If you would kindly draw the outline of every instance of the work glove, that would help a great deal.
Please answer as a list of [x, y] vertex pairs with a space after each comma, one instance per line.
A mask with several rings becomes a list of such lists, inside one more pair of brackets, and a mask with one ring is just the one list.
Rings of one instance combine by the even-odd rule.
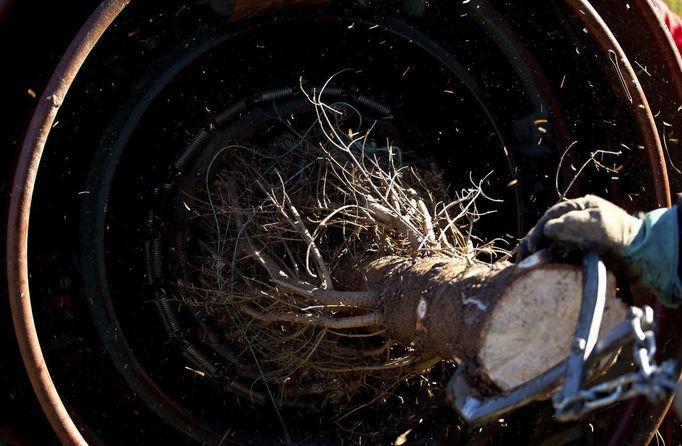
[[521, 242], [518, 255], [523, 258], [553, 242], [586, 252], [595, 252], [603, 256], [610, 266], [630, 279], [651, 289], [663, 303], [669, 306], [677, 306], [682, 296], [682, 285], [678, 276], [679, 238], [679, 230], [676, 208], [655, 210], [644, 215], [640, 218], [630, 215], [626, 211], [604, 199], [593, 195], [587, 195], [581, 198], [560, 202], [549, 209]]

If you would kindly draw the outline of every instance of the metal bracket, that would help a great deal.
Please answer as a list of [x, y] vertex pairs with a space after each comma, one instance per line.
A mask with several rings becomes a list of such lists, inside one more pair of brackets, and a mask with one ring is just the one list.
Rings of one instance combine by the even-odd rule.
[[[503, 414], [539, 399], [546, 397], [558, 386], [566, 371], [568, 361], [564, 360], [546, 372], [534, 379], [517, 387], [508, 393], [503, 395], [480, 399], [474, 396], [474, 392], [465, 375], [465, 367], [460, 366], [448, 383], [447, 393], [452, 403], [464, 420], [471, 424], [479, 424], [499, 418]], [[630, 321], [626, 320], [615, 326], [598, 341], [585, 365], [589, 366], [597, 359], [615, 351], [635, 338], [632, 330]]]
[[[566, 401], [575, 395], [582, 389], [585, 376], [585, 363], [589, 359], [597, 341], [605, 304], [607, 279], [606, 267], [597, 254], [587, 252], [583, 259], [583, 297], [571, 351], [567, 359], [564, 384], [560, 391], [555, 396], [555, 401]], [[565, 421], [577, 418], [582, 409], [580, 400], [556, 408], [556, 415], [559, 420]]]
[[[598, 335], [604, 307], [607, 280], [605, 266], [596, 254], [586, 254], [583, 260], [584, 276], [583, 281], [584, 293], [573, 342], [573, 349], [566, 359], [541, 375], [505, 394], [482, 399], [475, 396], [472, 388], [466, 378], [466, 366], [460, 365], [448, 384], [447, 393], [453, 405], [465, 421], [472, 424], [478, 424], [499, 418], [503, 414], [536, 400], [547, 397], [564, 381], [563, 387], [556, 391], [553, 399], [558, 419], [565, 421], [580, 418], [587, 408], [586, 401], [578, 397], [584, 393], [583, 386], [586, 371], [597, 359], [615, 351], [625, 344], [638, 339], [637, 330], [633, 330], [633, 322], [632, 317], [623, 321], [611, 329], [598, 340]], [[651, 314], [651, 309], [647, 307], [643, 310], [633, 309], [632, 314]]]

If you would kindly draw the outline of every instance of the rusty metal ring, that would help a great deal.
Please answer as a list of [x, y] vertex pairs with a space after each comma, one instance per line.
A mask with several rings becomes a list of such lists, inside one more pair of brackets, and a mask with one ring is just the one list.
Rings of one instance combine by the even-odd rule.
[[55, 387], [46, 364], [39, 341], [33, 316], [30, 295], [27, 253], [28, 247], [28, 232], [32, 198], [38, 170], [47, 139], [60, 106], [80, 68], [96, 43], [114, 20], [131, 0], [104, 0], [83, 25], [58, 64], [42, 95], [30, 122], [17, 161], [8, 208], [6, 262], [10, 305], [17, 340], [25, 367], [42, 409], [61, 442], [68, 445], [86, 445], [87, 443], [68, 413]]
[[[665, 35], [665, 26], [654, 11], [652, 5], [647, 0], [633, 1], [632, 15], [626, 16], [623, 9], [630, 10], [631, 6], [611, 4], [607, 1], [567, 0], [565, 4], [583, 25], [586, 32], [592, 35], [600, 50], [604, 52], [604, 66], [613, 65], [616, 73], [611, 73], [613, 84], [622, 87], [614, 92], [626, 106], [631, 108], [644, 141], [656, 199], [658, 206], [671, 206], [670, 184], [663, 146], [652, 110], [652, 106], [660, 107], [660, 104], [650, 104], [644, 90], [656, 88], [649, 79], [640, 80], [614, 32], [625, 31], [628, 26], [636, 26], [632, 21], [644, 19], [647, 29], [660, 28], [656, 32], [650, 33], [657, 37], [656, 42], [647, 44], [646, 57], [643, 70], [646, 72], [647, 61], [660, 64], [662, 61], [669, 73], [679, 72], [680, 64], [679, 55], [670, 52], [672, 43], [671, 39]], [[649, 444], [669, 407], [671, 399], [664, 404], [653, 407], [644, 404], [642, 400], [638, 399], [627, 402], [620, 410], [618, 416], [620, 420], [611, 433], [608, 444]], [[671, 328], [662, 324], [670, 311], [657, 302], [656, 306], [657, 322], [660, 332], [666, 340], [671, 338]], [[679, 97], [682, 85], [679, 75], [672, 79], [675, 92]], [[631, 424], [629, 420], [634, 414], [638, 415], [639, 423]], [[604, 17], [614, 24], [614, 31], [607, 24]], [[627, 40], [627, 31], [618, 34]], [[632, 35], [632, 39], [639, 39], [639, 36]], [[620, 80], [616, 79], [616, 75], [622, 76]], [[634, 42], [626, 41], [632, 46]], [[680, 353], [675, 355], [679, 360]], [[660, 59], [655, 58], [660, 54]]]
[[[606, 74], [610, 74], [616, 86], [620, 81], [621, 85], [614, 92], [624, 105], [631, 107], [634, 117], [642, 136], [651, 173], [657, 175], [652, 180], [657, 206], [670, 206], [671, 202], [667, 169], [665, 162], [661, 141], [656, 130], [656, 125], [646, 96], [631, 64], [618, 41], [602, 18], [588, 0], [569, 0], [565, 3], [581, 22], [586, 32], [592, 35], [600, 50], [605, 51], [604, 58], [605, 67], [614, 64], [615, 70], [606, 70]], [[617, 75], [621, 80], [615, 80]]]
[[[37, 335], [30, 301], [27, 254], [28, 240], [28, 229], [33, 191], [42, 154], [50, 131], [59, 108], [81, 66], [98, 40], [130, 0], [105, 0], [85, 23], [65, 53], [40, 99], [21, 147], [13, 180], [8, 215], [6, 258], [10, 303], [16, 334], [23, 360], [35, 391], [43, 410], [60, 440], [65, 444], [87, 444], [66, 410], [56, 390], [46, 366]], [[670, 196], [666, 167], [660, 141], [649, 105], [640, 85], [635, 84], [635, 103], [645, 105], [634, 110], [636, 119], [649, 150], [647, 154], [650, 167], [658, 176], [653, 182], [659, 204], [669, 204]], [[567, 4], [576, 9], [587, 8], [590, 13], [581, 17], [591, 24], [588, 28], [591, 33], [606, 36], [609, 43], [615, 43], [613, 49], [624, 69], [624, 73], [628, 81], [638, 81], [635, 73], [625, 55], [606, 25], [588, 2], [584, 0], [568, 0]]]

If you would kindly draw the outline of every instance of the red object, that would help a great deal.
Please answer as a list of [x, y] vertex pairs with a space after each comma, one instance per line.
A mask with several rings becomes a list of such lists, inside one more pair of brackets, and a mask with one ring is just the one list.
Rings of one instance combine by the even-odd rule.
[[671, 11], [667, 4], [662, 0], [655, 0], [655, 4], [662, 16], [668, 28], [679, 51], [682, 53], [682, 20], [675, 12]]

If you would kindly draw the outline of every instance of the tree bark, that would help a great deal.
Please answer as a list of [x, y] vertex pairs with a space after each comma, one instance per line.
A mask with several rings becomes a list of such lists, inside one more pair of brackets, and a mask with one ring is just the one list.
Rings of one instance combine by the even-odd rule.
[[[502, 390], [509, 390], [539, 375], [564, 359], [569, 352], [582, 299], [582, 268], [573, 265], [543, 263], [514, 265], [507, 263], [471, 266], [464, 260], [445, 257], [406, 258], [402, 257], [383, 257], [368, 263], [366, 273], [367, 286], [380, 294], [383, 319], [388, 335], [405, 344], [436, 353], [442, 358], [459, 362], [474, 359], [485, 377]], [[615, 296], [615, 278], [609, 273], [606, 304], [601, 329], [603, 333], [625, 317], [625, 307]]]

